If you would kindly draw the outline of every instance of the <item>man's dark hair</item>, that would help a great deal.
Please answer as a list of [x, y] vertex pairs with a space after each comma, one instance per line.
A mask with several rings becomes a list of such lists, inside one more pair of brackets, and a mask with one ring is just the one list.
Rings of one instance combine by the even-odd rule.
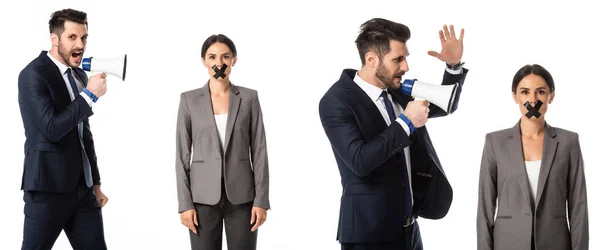
[[64, 31], [64, 25], [66, 21], [70, 21], [88, 26], [87, 19], [87, 14], [84, 12], [72, 9], [63, 9], [52, 13], [51, 18], [49, 22], [49, 27], [50, 33], [54, 33], [60, 36]]
[[394, 22], [381, 18], [374, 18], [367, 21], [361, 25], [359, 34], [355, 42], [357, 46], [362, 64], [365, 65], [365, 54], [371, 50], [372, 50], [381, 58], [390, 51], [390, 41], [395, 40], [404, 43], [409, 40], [411, 35], [410, 30], [406, 25]]
[[543, 78], [547, 84], [550, 89], [550, 93], [553, 93], [555, 90], [555, 86], [553, 78], [549, 71], [540, 65], [536, 64], [530, 64], [524, 66], [517, 71], [513, 78], [512, 89], [512, 93], [516, 93], [518, 85], [523, 78], [531, 74], [537, 75]]
[[232, 40], [226, 36], [222, 34], [215, 34], [217, 35], [212, 35], [206, 39], [201, 49], [201, 56], [204, 60], [207, 51], [210, 46], [218, 42], [223, 43], [228, 46], [235, 58], [237, 55], [237, 51], [235, 46]]

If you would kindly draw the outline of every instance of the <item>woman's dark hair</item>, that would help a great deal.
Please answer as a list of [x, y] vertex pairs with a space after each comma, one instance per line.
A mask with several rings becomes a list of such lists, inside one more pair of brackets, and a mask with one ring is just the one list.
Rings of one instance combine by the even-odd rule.
[[520, 81], [525, 77], [531, 74], [537, 75], [543, 78], [549, 87], [550, 89], [550, 93], [553, 93], [555, 89], [555, 85], [551, 74], [543, 67], [537, 64], [530, 64], [524, 66], [517, 71], [513, 79], [512, 88], [512, 92], [516, 94], [517, 87]]
[[228, 46], [235, 58], [237, 55], [237, 51], [235, 46], [232, 40], [226, 36], [222, 34], [217, 34], [211, 36], [206, 39], [202, 47], [201, 52], [201, 57], [204, 59], [206, 53], [209, 47], [215, 43], [219, 42], [224, 44]]

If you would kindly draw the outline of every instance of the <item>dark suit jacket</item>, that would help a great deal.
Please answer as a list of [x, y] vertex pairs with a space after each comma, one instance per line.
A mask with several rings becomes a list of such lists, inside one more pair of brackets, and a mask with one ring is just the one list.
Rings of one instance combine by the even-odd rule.
[[[453, 196], [452, 189], [445, 175], [428, 134], [426, 127], [419, 128], [409, 137], [400, 124], [394, 121], [389, 127], [373, 102], [353, 80], [356, 70], [344, 69], [340, 78], [323, 96], [319, 105], [320, 116], [324, 130], [332, 146], [341, 176], [343, 188], [337, 238], [342, 243], [356, 243], [394, 241], [402, 237], [405, 215], [403, 201], [404, 189], [408, 188], [406, 183], [402, 183], [402, 168], [406, 167], [403, 148], [410, 145], [414, 203], [413, 214], [424, 218], [435, 219], [443, 218], [448, 212]], [[442, 84], [447, 85], [459, 83], [458, 92], [459, 96], [468, 70], [463, 67], [463, 74], [455, 75], [445, 72]], [[400, 89], [389, 90], [394, 99], [404, 108], [412, 98], [401, 93]], [[441, 109], [431, 103], [430, 110], [430, 118], [448, 115]], [[457, 110], [458, 98], [450, 111]]]
[[[47, 55], [47, 51], [43, 51], [40, 55], [27, 65], [21, 72], [18, 79], [18, 99], [26, 137], [24, 167], [21, 189], [27, 191], [31, 190], [61, 193], [70, 192], [74, 190], [82, 174], [82, 158], [77, 126], [82, 120], [84, 124], [84, 142], [87, 154], [91, 165], [94, 184], [99, 186], [100, 180], [92, 135], [88, 119], [93, 113], [91, 108], [84, 98], [76, 92], [76, 98], [71, 102], [67, 86], [58, 68]], [[87, 85], [87, 76], [82, 69], [76, 67], [75, 72], [84, 85]]]

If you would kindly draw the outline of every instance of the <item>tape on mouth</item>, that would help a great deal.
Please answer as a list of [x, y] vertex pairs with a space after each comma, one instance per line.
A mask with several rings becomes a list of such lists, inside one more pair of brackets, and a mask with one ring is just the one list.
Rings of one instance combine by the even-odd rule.
[[543, 102], [538, 100], [535, 106], [531, 106], [530, 102], [525, 102], [524, 105], [528, 111], [525, 115], [527, 118], [531, 118], [532, 116], [536, 116], [534, 117], [538, 118], [542, 115], [541, 114], [539, 111], [543, 103]]
[[221, 68], [217, 67], [217, 65], [213, 65], [212, 68], [215, 72], [216, 73], [212, 76], [216, 79], [218, 79], [220, 76], [223, 80], [227, 75], [226, 76], [225, 72], [228, 66], [225, 64], [223, 64]]

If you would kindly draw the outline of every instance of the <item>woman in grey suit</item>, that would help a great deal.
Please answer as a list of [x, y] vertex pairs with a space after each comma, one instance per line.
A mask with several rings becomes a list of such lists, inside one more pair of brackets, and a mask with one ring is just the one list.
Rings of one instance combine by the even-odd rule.
[[548, 250], [587, 250], [589, 242], [587, 196], [583, 162], [578, 133], [551, 126], [545, 121], [544, 116], [555, 95], [555, 87], [551, 74], [543, 67], [535, 64], [522, 67], [514, 76], [512, 87], [514, 101], [520, 106], [521, 116], [515, 127], [489, 133], [485, 136], [485, 144], [480, 168], [477, 220], [477, 245], [479, 250], [523, 250], [527, 249]]
[[266, 141], [261, 108], [256, 90], [235, 85], [230, 82], [229, 76], [237, 58], [237, 52], [234, 44], [227, 36], [221, 34], [211, 36], [204, 42], [201, 53], [202, 59], [209, 72], [210, 79], [203, 87], [181, 93], [178, 115], [176, 142], [176, 169], [179, 210], [182, 224], [189, 228], [192, 250], [218, 250], [222, 249], [223, 222], [225, 226], [228, 250], [256, 250], [257, 230], [266, 220], [266, 211], [270, 209], [269, 196], [269, 174]]

